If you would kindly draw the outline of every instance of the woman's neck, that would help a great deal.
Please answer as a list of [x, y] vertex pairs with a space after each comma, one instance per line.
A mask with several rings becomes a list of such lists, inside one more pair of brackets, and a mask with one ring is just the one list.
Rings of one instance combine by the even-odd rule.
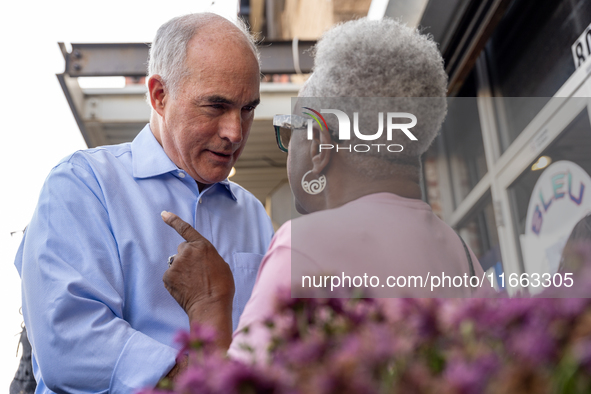
[[332, 166], [331, 170], [327, 174], [327, 187], [324, 192], [324, 198], [322, 202], [322, 209], [336, 208], [350, 202], [367, 195], [379, 193], [391, 193], [405, 198], [418, 199], [422, 199], [422, 193], [420, 185], [420, 168], [404, 166], [393, 166], [390, 176], [386, 175], [375, 177], [369, 177], [359, 173], [348, 166], [343, 167], [339, 166]]

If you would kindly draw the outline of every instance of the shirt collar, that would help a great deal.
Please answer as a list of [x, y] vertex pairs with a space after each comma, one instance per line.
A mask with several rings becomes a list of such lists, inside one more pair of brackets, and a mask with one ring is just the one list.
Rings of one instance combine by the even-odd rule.
[[236, 186], [238, 185], [232, 183], [227, 179], [221, 181], [217, 183], [221, 185], [227, 190], [234, 201], [237, 201], [236, 195], [232, 189], [239, 186]]
[[[167, 156], [162, 147], [153, 134], [148, 123], [140, 132], [132, 142], [131, 145], [133, 172], [134, 178], [148, 178], [179, 170], [175, 163]], [[237, 186], [232, 184], [227, 178], [225, 180], [218, 182], [224, 189], [228, 191], [233, 200], [238, 201], [232, 188]]]
[[168, 157], [159, 143], [156, 139], [151, 130], [148, 123], [131, 143], [131, 147], [133, 167], [133, 176], [137, 178], [147, 178], [178, 170], [177, 166]]

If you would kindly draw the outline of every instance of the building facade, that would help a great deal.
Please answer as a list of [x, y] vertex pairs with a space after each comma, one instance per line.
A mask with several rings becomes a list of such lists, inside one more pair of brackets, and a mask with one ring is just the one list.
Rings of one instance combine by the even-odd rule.
[[[450, 78], [449, 113], [438, 138], [423, 160], [426, 195], [435, 212], [459, 232], [475, 252], [484, 268], [512, 274], [556, 272], [564, 244], [575, 223], [591, 211], [588, 188], [591, 171], [591, 59], [591, 1], [524, 0], [476, 2], [431, 0], [426, 7], [420, 23], [440, 43]], [[451, 16], [446, 25], [442, 18], [444, 7]]]

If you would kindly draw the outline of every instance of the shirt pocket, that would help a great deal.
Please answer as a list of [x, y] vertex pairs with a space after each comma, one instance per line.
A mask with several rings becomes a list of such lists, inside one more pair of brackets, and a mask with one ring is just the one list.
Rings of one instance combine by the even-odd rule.
[[235, 287], [235, 294], [233, 302], [233, 310], [232, 314], [233, 326], [233, 330], [235, 330], [238, 324], [239, 319], [243, 311], [245, 306], [251, 295], [252, 291], [257, 275], [260, 264], [263, 258], [263, 254], [254, 253], [234, 252], [232, 258], [230, 267], [234, 277]]

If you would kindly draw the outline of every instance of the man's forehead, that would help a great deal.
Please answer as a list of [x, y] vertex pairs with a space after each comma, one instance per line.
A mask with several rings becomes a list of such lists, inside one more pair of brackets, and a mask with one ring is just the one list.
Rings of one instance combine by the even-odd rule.
[[260, 75], [258, 62], [245, 36], [229, 21], [219, 22], [215, 21], [202, 28], [188, 43], [185, 64], [187, 71], [185, 82], [187, 91], [198, 104], [205, 102], [230, 104], [243, 106], [258, 101], [259, 95]]
[[255, 71], [257, 79], [260, 75], [258, 59], [246, 39], [246, 38], [237, 34], [219, 34], [208, 36], [203, 31], [203, 34], [194, 36], [189, 42], [187, 46], [187, 67], [192, 68], [202, 68], [229, 69], [236, 68], [245, 69], [246, 67], [251, 68]]
[[188, 42], [187, 50], [189, 50], [191, 46], [206, 46], [215, 46], [223, 43], [224, 45], [233, 44], [243, 46], [252, 52], [248, 39], [240, 29], [231, 22], [220, 16], [220, 19], [211, 21], [197, 29], [194, 34]]

